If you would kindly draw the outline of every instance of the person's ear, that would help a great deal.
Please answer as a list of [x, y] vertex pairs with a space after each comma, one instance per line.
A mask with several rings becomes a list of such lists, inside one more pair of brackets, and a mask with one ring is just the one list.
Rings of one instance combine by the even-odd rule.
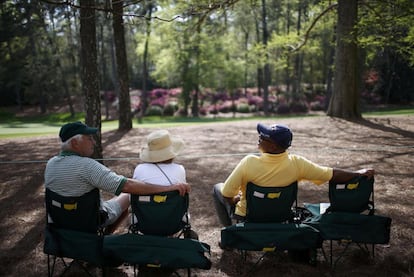
[[70, 143], [70, 147], [73, 149], [78, 149], [78, 145], [79, 145], [78, 139], [74, 138], [76, 139], [71, 139], [69, 143]]

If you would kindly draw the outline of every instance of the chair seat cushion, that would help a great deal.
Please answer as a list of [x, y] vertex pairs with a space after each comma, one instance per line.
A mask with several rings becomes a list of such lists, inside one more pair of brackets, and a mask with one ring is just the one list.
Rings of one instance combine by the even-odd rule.
[[102, 252], [102, 247], [103, 237], [95, 233], [82, 232], [78, 231], [59, 228], [54, 228], [49, 226], [45, 228], [44, 253], [47, 254], [59, 257], [65, 257], [88, 262], [99, 266], [104, 264]]

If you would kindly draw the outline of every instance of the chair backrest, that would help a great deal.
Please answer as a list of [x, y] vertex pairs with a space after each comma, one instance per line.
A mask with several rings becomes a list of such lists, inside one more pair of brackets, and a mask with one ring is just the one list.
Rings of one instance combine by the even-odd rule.
[[273, 222], [273, 223], [293, 220], [292, 206], [297, 203], [297, 195], [298, 185], [296, 181], [286, 187], [265, 187], [257, 185], [251, 182], [248, 182], [246, 190], [246, 199], [247, 203], [246, 220], [248, 222], [254, 222], [258, 223]]
[[187, 223], [183, 221], [183, 217], [187, 214], [189, 203], [189, 195], [181, 196], [178, 191], [171, 191], [169, 192], [160, 193], [149, 195], [137, 195], [131, 194], [131, 207], [133, 213], [137, 219], [137, 221], [134, 225], [134, 229], [144, 234], [149, 235], [169, 236], [178, 232], [184, 228]]
[[360, 176], [353, 179], [347, 182], [339, 183], [329, 182], [329, 192], [330, 206], [327, 211], [330, 212], [340, 212], [361, 213], [367, 210], [373, 213], [374, 211], [374, 177], [368, 179], [366, 176]]
[[96, 233], [99, 227], [99, 223], [100, 219], [99, 215], [100, 199], [99, 189], [94, 189], [84, 195], [77, 197], [64, 197], [46, 188], [45, 197], [47, 215], [52, 219], [52, 223], [47, 223], [55, 227], [72, 230], [92, 233]]

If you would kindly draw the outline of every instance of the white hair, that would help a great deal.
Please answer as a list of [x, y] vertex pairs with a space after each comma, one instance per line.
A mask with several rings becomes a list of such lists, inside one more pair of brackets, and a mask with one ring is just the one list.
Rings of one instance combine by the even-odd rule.
[[79, 141], [82, 137], [81, 133], [76, 135], [70, 138], [64, 142], [62, 142], [61, 146], [61, 150], [64, 151], [72, 150], [71, 143], [72, 140], [76, 140]]

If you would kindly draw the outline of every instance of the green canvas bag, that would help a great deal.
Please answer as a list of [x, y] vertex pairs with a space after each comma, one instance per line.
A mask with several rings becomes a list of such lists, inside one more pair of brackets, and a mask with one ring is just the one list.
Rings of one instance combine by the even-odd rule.
[[326, 240], [347, 240], [358, 243], [379, 244], [386, 244], [390, 241], [391, 218], [377, 215], [369, 215], [349, 213], [332, 212], [334, 213], [322, 214], [319, 224], [319, 228], [322, 238]]
[[103, 244], [103, 252], [106, 259], [128, 263], [134, 265], [145, 265], [151, 267], [180, 268], [190, 268], [211, 269], [211, 262], [206, 254], [210, 255], [210, 245], [196, 240], [146, 235], [142, 235], [129, 233], [127, 234], [113, 235], [105, 236]]
[[302, 224], [260, 223], [240, 223], [226, 227], [221, 230], [221, 243], [222, 247], [226, 247], [251, 251], [263, 251], [267, 252], [281, 250], [294, 250], [315, 249], [321, 247], [322, 241], [318, 230], [308, 225]]

